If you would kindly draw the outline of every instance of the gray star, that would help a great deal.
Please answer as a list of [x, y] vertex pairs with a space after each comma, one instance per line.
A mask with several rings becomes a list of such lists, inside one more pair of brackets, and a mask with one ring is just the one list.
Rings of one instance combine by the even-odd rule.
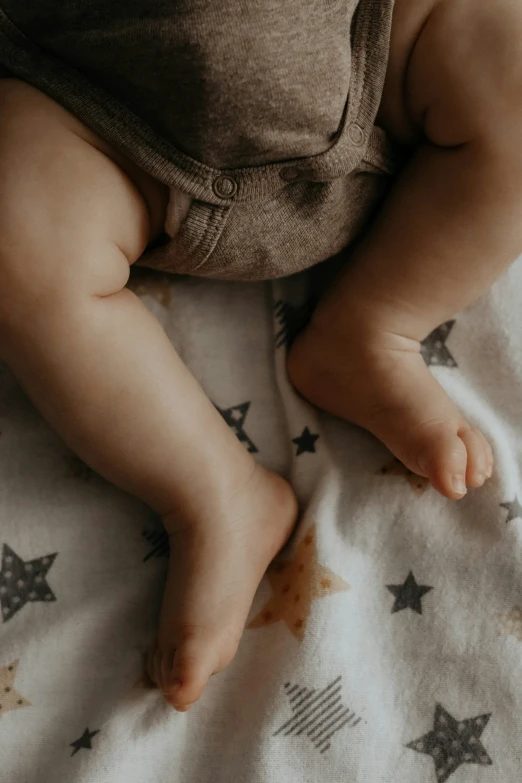
[[258, 451], [255, 445], [247, 435], [244, 430], [244, 424], [251, 402], [245, 402], [245, 403], [231, 407], [227, 409], [222, 409], [215, 405], [216, 408], [222, 416], [225, 421], [250, 453], [257, 453]]
[[429, 334], [421, 343], [421, 354], [425, 362], [429, 366], [434, 366], [457, 367], [457, 363], [446, 346], [446, 342], [455, 323], [455, 320], [451, 320], [442, 325]]
[[512, 502], [501, 503], [500, 506], [509, 511], [506, 519], [506, 523], [518, 518], [522, 519], [522, 507], [518, 500], [517, 495]]
[[493, 763], [482, 744], [480, 738], [489, 720], [491, 713], [464, 720], [459, 722], [439, 704], [436, 704], [433, 730], [420, 738], [410, 743], [405, 747], [432, 756], [434, 761], [437, 783], [444, 783], [460, 765], [466, 763], [477, 764], [485, 766]]
[[8, 621], [29, 601], [55, 601], [56, 599], [45, 578], [56, 557], [57, 553], [50, 554], [40, 558], [25, 562], [6, 544], [3, 545], [2, 564], [0, 571], [0, 603], [3, 621]]
[[317, 303], [317, 296], [314, 295], [302, 304], [296, 306], [284, 301], [280, 300], [276, 302], [274, 307], [276, 320], [279, 322], [280, 327], [275, 336], [276, 344], [277, 348], [285, 346], [289, 348], [297, 336], [309, 322], [313, 312]]
[[70, 744], [74, 749], [71, 756], [74, 756], [81, 748], [88, 749], [92, 749], [91, 739], [97, 734], [98, 734], [100, 730], [96, 730], [91, 733], [87, 727], [82, 735], [82, 736]]
[[158, 530], [158, 529], [151, 530], [146, 529], [142, 531], [142, 535], [145, 539], [152, 547], [148, 554], [143, 558], [143, 562], [147, 562], [152, 557], [158, 558], [168, 556], [170, 551], [169, 537], [165, 529]]
[[322, 754], [330, 748], [330, 741], [334, 734], [346, 726], [353, 728], [361, 722], [362, 718], [357, 716], [351, 709], [342, 703], [341, 686], [341, 676], [338, 676], [324, 688], [320, 690], [293, 685], [289, 682], [285, 683], [286, 695], [293, 712], [293, 716], [274, 732], [273, 737], [282, 734], [288, 736], [293, 734], [297, 736], [305, 734], [309, 739]]
[[297, 445], [296, 457], [305, 452], [316, 453], [315, 444], [316, 441], [319, 437], [319, 435], [311, 433], [308, 427], [305, 427], [301, 435], [293, 439], [292, 442]]
[[400, 585], [386, 585], [387, 589], [395, 596], [395, 601], [391, 612], [394, 613], [409, 608], [422, 615], [422, 609], [421, 598], [434, 587], [417, 584], [413, 573], [410, 571], [404, 583]]

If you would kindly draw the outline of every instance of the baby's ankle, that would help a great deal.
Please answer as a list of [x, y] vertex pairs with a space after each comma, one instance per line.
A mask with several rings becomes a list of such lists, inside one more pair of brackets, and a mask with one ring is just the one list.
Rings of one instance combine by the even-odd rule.
[[313, 318], [307, 328], [300, 337], [302, 344], [300, 353], [305, 354], [304, 343], [308, 346], [309, 352], [325, 354], [325, 359], [329, 353], [338, 357], [344, 357], [348, 363], [366, 362], [370, 363], [384, 351], [398, 351], [419, 352], [422, 332], [421, 324], [404, 320], [375, 303], [364, 303], [346, 309], [345, 314], [329, 320], [327, 312]]
[[347, 297], [345, 287], [342, 296], [334, 289], [325, 296], [316, 309], [309, 325], [311, 332], [328, 335], [328, 339], [338, 339], [347, 344], [355, 346], [386, 348], [418, 349], [418, 344], [438, 325], [437, 314], [420, 310], [406, 302], [391, 296], [385, 291], [375, 286], [370, 287], [355, 279], [353, 289]]
[[264, 500], [268, 500], [273, 490], [274, 474], [251, 460], [250, 469], [241, 474], [235, 473], [231, 465], [229, 477], [222, 482], [217, 483], [214, 477], [209, 476], [207, 484], [201, 491], [197, 489], [181, 500], [173, 501], [172, 506], [161, 514], [164, 525], [169, 535], [184, 534], [211, 536], [215, 533], [219, 535], [222, 522], [226, 523], [241, 509], [249, 509], [254, 506], [262, 507]]

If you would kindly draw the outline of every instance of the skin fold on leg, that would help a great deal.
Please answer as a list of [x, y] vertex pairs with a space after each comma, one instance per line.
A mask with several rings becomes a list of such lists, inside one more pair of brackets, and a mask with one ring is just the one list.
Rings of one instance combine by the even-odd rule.
[[317, 406], [370, 430], [411, 470], [430, 479], [435, 488], [451, 499], [463, 497], [467, 486], [480, 487], [492, 472], [492, 452], [481, 431], [471, 427], [425, 366], [420, 353], [420, 343], [432, 330], [478, 298], [522, 251], [522, 155], [519, 142], [522, 134], [522, 15], [520, 4], [507, 0], [494, 5], [481, 0], [448, 0], [436, 3], [413, 42], [404, 81], [409, 123], [400, 123], [385, 105], [384, 117], [390, 117], [393, 127], [416, 127], [422, 139], [371, 228], [354, 251], [350, 261], [320, 303], [308, 329], [294, 343], [288, 362], [289, 374], [298, 390]]
[[154, 209], [164, 204], [163, 187], [140, 174], [143, 190], [116, 161], [117, 154], [106, 154], [105, 145], [63, 109], [29, 85], [8, 79], [0, 81], [0, 219], [2, 242], [0, 249], [0, 354], [46, 419], [80, 457], [113, 483], [141, 499], [162, 515], [170, 539], [171, 559], [150, 674], [173, 706], [184, 709], [199, 698], [210, 676], [227, 665], [235, 653], [251, 602], [265, 569], [286, 540], [296, 520], [297, 502], [287, 482], [254, 463], [182, 362], [158, 322], [133, 293], [126, 288], [130, 264], [137, 260], [161, 223]]

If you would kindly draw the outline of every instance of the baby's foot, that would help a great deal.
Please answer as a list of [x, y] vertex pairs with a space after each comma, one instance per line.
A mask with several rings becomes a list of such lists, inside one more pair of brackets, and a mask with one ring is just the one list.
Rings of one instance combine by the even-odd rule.
[[232, 496], [226, 506], [207, 508], [203, 497], [203, 511], [196, 522], [182, 521], [173, 514], [163, 518], [170, 539], [170, 560], [157, 640], [148, 657], [148, 671], [151, 678], [163, 692], [168, 703], [181, 711], [186, 711], [200, 698], [210, 676], [226, 667], [234, 657], [254, 595], [266, 568], [288, 538], [296, 522], [297, 502], [293, 491], [285, 480], [257, 465], [251, 479]]
[[493, 465], [492, 451], [483, 434], [469, 425], [426, 366], [420, 353], [420, 344], [416, 341], [386, 332], [368, 331], [358, 338], [356, 324], [350, 338], [338, 337], [313, 323], [293, 343], [288, 359], [288, 369], [291, 380], [300, 393], [318, 407], [367, 429], [379, 438], [411, 471], [428, 478], [436, 489], [448, 498], [459, 499], [466, 494], [467, 486], [479, 487], [491, 476]]

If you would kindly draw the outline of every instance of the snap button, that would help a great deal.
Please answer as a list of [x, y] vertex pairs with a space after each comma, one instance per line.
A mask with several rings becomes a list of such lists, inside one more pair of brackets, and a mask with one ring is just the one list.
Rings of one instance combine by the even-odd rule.
[[221, 198], [232, 198], [237, 193], [238, 187], [236, 180], [232, 177], [228, 175], [220, 175], [213, 181], [212, 187], [215, 195]]
[[365, 138], [364, 132], [360, 126], [354, 123], [351, 123], [348, 129], [348, 134], [351, 141], [355, 146], [361, 146], [364, 144]]
[[280, 175], [283, 180], [290, 182], [301, 180], [309, 178], [310, 179], [314, 179], [314, 170], [309, 167], [294, 167], [288, 167], [280, 171]]
[[26, 64], [30, 58], [29, 54], [23, 50], [16, 50], [10, 54], [9, 59], [10, 63], [14, 66]]
[[280, 177], [285, 181], [290, 182], [299, 180], [303, 176], [303, 172], [298, 167], [293, 166], [282, 169], [280, 172]]

